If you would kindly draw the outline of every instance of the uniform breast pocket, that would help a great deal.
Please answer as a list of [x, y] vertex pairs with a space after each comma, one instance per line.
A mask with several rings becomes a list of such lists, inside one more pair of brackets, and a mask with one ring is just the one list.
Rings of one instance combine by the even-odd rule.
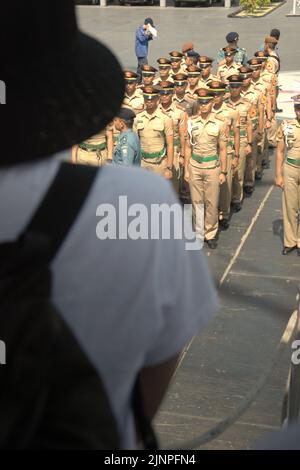
[[144, 123], [137, 123], [136, 128], [138, 132], [139, 132], [144, 130]]
[[161, 135], [164, 131], [164, 124], [162, 123], [156, 123], [153, 127], [153, 131], [156, 136], [161, 136]]
[[210, 142], [214, 142], [218, 139], [219, 131], [216, 129], [209, 129], [207, 132], [208, 139]]

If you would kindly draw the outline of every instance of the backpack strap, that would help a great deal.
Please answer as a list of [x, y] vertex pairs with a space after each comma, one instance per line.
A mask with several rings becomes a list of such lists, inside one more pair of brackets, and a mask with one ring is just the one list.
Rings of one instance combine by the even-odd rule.
[[26, 240], [47, 239], [47, 261], [50, 262], [56, 254], [82, 207], [92, 185], [99, 170], [98, 167], [78, 165], [63, 162], [58, 171], [43, 200], [20, 238], [22, 240]]

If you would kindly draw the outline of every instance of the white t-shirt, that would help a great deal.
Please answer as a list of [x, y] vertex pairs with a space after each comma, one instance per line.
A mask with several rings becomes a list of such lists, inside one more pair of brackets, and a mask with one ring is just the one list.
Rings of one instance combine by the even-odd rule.
[[[201, 251], [184, 251], [184, 240], [99, 240], [96, 235], [96, 228], [99, 218], [95, 215], [99, 203], [110, 203], [117, 206], [119, 195], [128, 195], [128, 204], [139, 202], [147, 206], [151, 203], [172, 203], [177, 202], [169, 183], [147, 171], [138, 168], [106, 167], [101, 170], [75, 223], [53, 262], [53, 301], [77, 337], [92, 361], [100, 372], [108, 393], [121, 435], [124, 448], [135, 448], [135, 443], [130, 403], [130, 395], [137, 372], [143, 367], [157, 364], [170, 358], [180, 351], [188, 341], [204, 327], [218, 307], [215, 291]], [[59, 163], [56, 157], [38, 162], [0, 170], [0, 242], [10, 241], [16, 238], [25, 227], [44, 196], [58, 169]], [[60, 204], [64, 204], [64, 196], [62, 192]]]

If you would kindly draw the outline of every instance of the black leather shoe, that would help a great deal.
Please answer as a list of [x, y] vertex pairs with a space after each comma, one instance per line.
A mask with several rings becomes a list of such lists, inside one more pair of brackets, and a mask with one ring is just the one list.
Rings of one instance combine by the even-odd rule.
[[297, 255], [300, 256], [300, 248], [297, 248]]
[[258, 181], [262, 180], [262, 173], [261, 171], [257, 171], [255, 174], [255, 180], [259, 180]]
[[283, 112], [283, 109], [276, 108], [275, 111], [276, 113], [280, 113]]
[[223, 219], [219, 221], [219, 225], [221, 229], [222, 230], [226, 230], [228, 229], [230, 224], [229, 223], [227, 219]]
[[246, 197], [250, 197], [253, 193], [254, 189], [253, 187], [246, 186], [244, 189], [244, 190]]
[[239, 203], [233, 203], [232, 206], [232, 211], [235, 213], [239, 212], [241, 210], [242, 206], [242, 204], [238, 202]]
[[208, 247], [211, 249], [216, 249], [218, 244], [217, 243], [216, 239], [210, 239], [212, 240], [208, 240], [207, 243]]
[[286, 255], [293, 251], [296, 247], [295, 246], [293, 247], [284, 247], [282, 251], [282, 255]]

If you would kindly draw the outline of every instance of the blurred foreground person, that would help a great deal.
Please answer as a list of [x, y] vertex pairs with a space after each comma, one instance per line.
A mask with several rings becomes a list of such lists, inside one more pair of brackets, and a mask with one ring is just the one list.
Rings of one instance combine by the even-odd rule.
[[[1, 367], [1, 378], [0, 397], [2, 434], [18, 431], [25, 440], [14, 447], [57, 448], [134, 448], [138, 446], [138, 436], [143, 434], [133, 401], [138, 382], [144, 416], [149, 420], [153, 418], [164, 396], [182, 350], [211, 318], [217, 306], [216, 295], [201, 250], [188, 251], [183, 238], [147, 238], [145, 231], [137, 238], [132, 237], [126, 219], [127, 213], [140, 207], [149, 214], [153, 206], [164, 204], [170, 207], [177, 202], [169, 182], [160, 177], [136, 168], [104, 167], [100, 170], [92, 166], [61, 164], [53, 155], [97, 134], [117, 115], [124, 93], [122, 70], [110, 52], [99, 43], [78, 32], [72, 0], [44, 0], [37, 5], [33, 1], [5, 4], [2, 8], [3, 25], [0, 33], [3, 45], [10, 43], [10, 50], [1, 48], [2, 75], [9, 91], [2, 130], [5, 136], [0, 156], [0, 241], [2, 245], [0, 278], [1, 326], [5, 320], [3, 300], [17, 298], [14, 289], [7, 291], [2, 275], [9, 281], [14, 278], [21, 300], [24, 289], [38, 301], [50, 306], [50, 287], [52, 305], [61, 313], [54, 315], [59, 332], [53, 324], [50, 332], [48, 324], [37, 330], [36, 322], [44, 319], [44, 310], [32, 308], [29, 315], [24, 315], [21, 329], [17, 322], [9, 323], [11, 335], [16, 334], [14, 356], [9, 355], [6, 366]], [[42, 417], [34, 415], [33, 440], [12, 417], [22, 406], [30, 419], [32, 409], [45, 411]], [[53, 340], [45, 351], [50, 333], [58, 342], [64, 324], [80, 350], [75, 358], [69, 358], [65, 334], [60, 349]], [[34, 362], [28, 376], [24, 364], [27, 356], [17, 355], [27, 339], [28, 353], [32, 352], [31, 339], [36, 346], [31, 358]], [[45, 403], [35, 399], [40, 376], [46, 383]], [[152, 132], [160, 135], [163, 120], [148, 115]], [[4, 267], [22, 253], [21, 269], [4, 271]], [[108, 401], [102, 401], [105, 389], [117, 426], [120, 443], [115, 436]], [[81, 351], [90, 368], [78, 368], [78, 355]], [[124, 223], [118, 225], [114, 217], [119, 211]], [[29, 307], [31, 303], [19, 301], [18, 306], [22, 311], [23, 304]], [[104, 389], [99, 382], [93, 386], [98, 376], [103, 379]], [[6, 341], [6, 333], [1, 328], [1, 340]], [[9, 379], [13, 364], [13, 384]], [[12, 447], [1, 441], [1, 448]], [[25, 236], [16, 242], [26, 227]], [[47, 293], [41, 290], [47, 281]], [[20, 369], [23, 377], [16, 381]], [[21, 283], [26, 274], [26, 287]], [[53, 278], [50, 286], [50, 266]], [[51, 322], [52, 313], [45, 317]], [[105, 409], [107, 418], [101, 416]]]

